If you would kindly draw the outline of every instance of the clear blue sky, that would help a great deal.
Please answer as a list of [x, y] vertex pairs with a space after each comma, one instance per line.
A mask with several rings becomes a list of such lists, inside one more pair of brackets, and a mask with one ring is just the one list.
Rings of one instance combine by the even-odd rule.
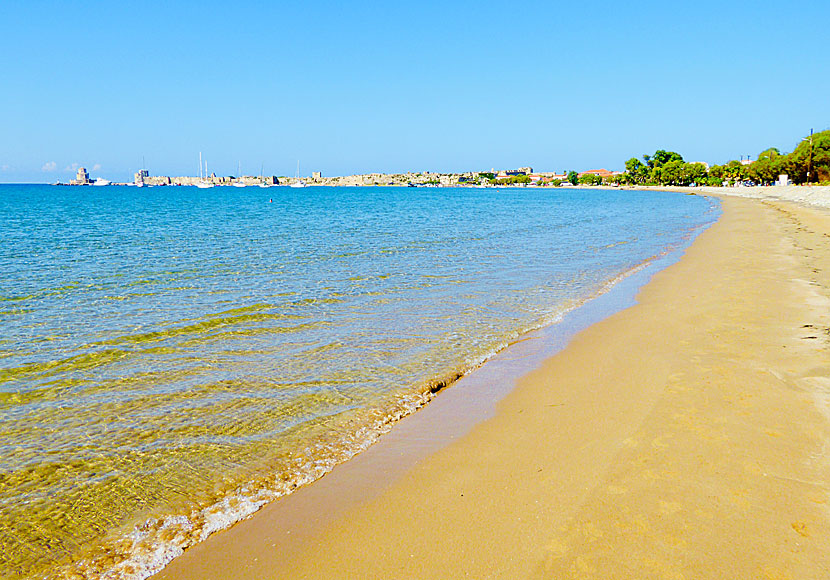
[[830, 1], [771, 2], [555, 1], [517, 3], [480, 1], [358, 2], [65, 1], [3, 0], [0, 13], [0, 182], [66, 180], [74, 163], [95, 169], [93, 176], [129, 180], [144, 158], [152, 174], [196, 174], [200, 150], [217, 174], [235, 174], [238, 161], [246, 174], [293, 175], [299, 158], [303, 175], [317, 169], [328, 175], [378, 171], [462, 171], [530, 165], [539, 170], [622, 168], [626, 159], [662, 148], [679, 151], [687, 160], [719, 163], [774, 146], [790, 151], [809, 130], [830, 128], [830, 49], [827, 44]]

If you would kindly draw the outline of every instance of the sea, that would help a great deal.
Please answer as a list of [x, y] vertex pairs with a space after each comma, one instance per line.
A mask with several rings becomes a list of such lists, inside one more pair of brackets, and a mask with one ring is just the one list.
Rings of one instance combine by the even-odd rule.
[[551, 325], [657, 259], [681, 251], [720, 214], [716, 199], [671, 192], [564, 188], [248, 187], [79, 187], [0, 184], [0, 578], [146, 578], [187, 548], [322, 475], [367, 447], [399, 420], [528, 332]]

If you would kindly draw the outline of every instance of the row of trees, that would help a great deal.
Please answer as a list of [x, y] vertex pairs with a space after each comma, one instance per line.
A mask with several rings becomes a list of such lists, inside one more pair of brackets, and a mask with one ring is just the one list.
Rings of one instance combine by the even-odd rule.
[[708, 168], [702, 163], [686, 163], [680, 154], [672, 151], [658, 150], [652, 155], [644, 155], [642, 159], [632, 158], [625, 162], [625, 172], [611, 181], [635, 185], [710, 185], [717, 186], [748, 181], [758, 184], [770, 184], [777, 180], [780, 174], [786, 174], [795, 184], [818, 183], [830, 183], [830, 129], [810, 136], [802, 140], [792, 153], [783, 154], [776, 148], [770, 148], [760, 153], [754, 163], [744, 164], [736, 160]]

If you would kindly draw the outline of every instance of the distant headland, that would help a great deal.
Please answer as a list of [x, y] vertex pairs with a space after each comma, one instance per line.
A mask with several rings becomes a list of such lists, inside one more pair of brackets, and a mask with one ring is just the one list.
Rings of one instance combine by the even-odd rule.
[[[445, 187], [534, 186], [538, 187], [597, 186], [703, 186], [830, 184], [830, 129], [804, 137], [791, 153], [786, 154], [774, 147], [763, 150], [754, 161], [748, 156], [720, 165], [711, 166], [704, 162], [688, 162], [677, 152], [658, 149], [654, 154], [631, 158], [625, 162], [625, 171], [610, 171], [606, 169], [593, 169], [585, 171], [541, 172], [529, 167], [484, 171], [470, 171], [457, 173], [419, 172], [393, 173], [372, 173], [325, 177], [319, 172], [313, 172], [311, 177], [244, 176], [218, 176], [214, 173], [203, 172], [200, 158], [200, 176], [151, 176], [145, 168], [135, 172], [134, 181], [115, 185], [148, 186], [194, 186], [203, 187], [226, 186], [246, 187], [251, 186], [268, 187], [282, 185], [299, 187], [308, 186], [388, 186]], [[75, 178], [65, 185], [110, 185], [110, 181], [103, 179], [91, 179], [86, 169], [80, 167]]]
[[313, 172], [310, 177], [262, 176], [219, 176], [214, 173], [202, 176], [156, 176], [143, 169], [135, 173], [133, 182], [115, 182], [91, 178], [84, 166], [78, 169], [76, 177], [67, 184], [59, 183], [57, 185], [107, 185], [152, 186], [210, 186], [263, 187], [296, 185], [309, 186], [397, 186], [432, 187], [497, 186], [501, 185], [520, 186], [543, 186], [578, 185], [580, 179], [590, 175], [603, 181], [617, 179], [624, 174], [600, 168], [579, 173], [574, 171], [554, 172], [539, 172], [528, 166], [515, 169], [445, 173], [434, 172], [378, 173], [357, 174], [342, 176], [323, 176], [321, 172]]

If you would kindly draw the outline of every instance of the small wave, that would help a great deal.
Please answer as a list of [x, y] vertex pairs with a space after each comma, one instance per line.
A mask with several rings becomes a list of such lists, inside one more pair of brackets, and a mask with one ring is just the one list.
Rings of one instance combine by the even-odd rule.
[[262, 481], [243, 486], [216, 503], [189, 513], [148, 520], [122, 536], [112, 541], [105, 554], [94, 555], [63, 567], [58, 573], [65, 578], [74, 578], [79, 574], [85, 577], [104, 579], [142, 580], [159, 571], [187, 548], [204, 540], [212, 534], [251, 516], [265, 505], [319, 479], [338, 465], [366, 449], [401, 419], [425, 405], [442, 389], [450, 385], [466, 373], [459, 371], [429, 382], [422, 391], [399, 397], [391, 410], [374, 409], [370, 414], [375, 419], [350, 433], [343, 433], [336, 442], [308, 447], [296, 456], [315, 458], [304, 462], [300, 460]]

